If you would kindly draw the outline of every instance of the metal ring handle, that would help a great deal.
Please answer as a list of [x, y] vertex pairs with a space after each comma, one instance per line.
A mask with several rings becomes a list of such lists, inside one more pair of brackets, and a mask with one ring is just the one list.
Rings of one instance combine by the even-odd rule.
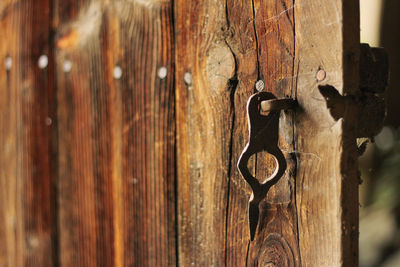
[[[259, 218], [259, 204], [266, 196], [269, 190], [285, 173], [287, 166], [286, 160], [282, 152], [278, 147], [279, 127], [279, 122], [280, 110], [288, 109], [292, 108], [296, 105], [296, 101], [292, 99], [276, 99], [271, 93], [265, 92], [259, 92], [250, 97], [247, 104], [247, 112], [249, 131], [249, 139], [247, 144], [239, 158], [237, 165], [239, 171], [243, 177], [250, 186], [253, 192], [250, 199], [248, 208], [249, 214], [250, 239], [254, 241], [254, 238]], [[274, 174], [272, 175], [261, 184], [249, 171], [247, 165], [251, 156], [261, 151], [265, 151], [274, 156], [277, 164]], [[268, 115], [261, 115], [260, 111], [269, 112]]]
[[248, 169], [247, 165], [249, 160], [251, 156], [257, 153], [249, 150], [249, 146], [246, 146], [239, 159], [237, 166], [241, 174], [246, 181], [251, 187], [254, 195], [254, 200], [259, 202], [263, 199], [271, 186], [272, 186], [282, 177], [286, 170], [287, 165], [286, 160], [283, 154], [280, 149], [276, 146], [273, 150], [265, 150], [275, 158], [277, 165], [274, 173], [262, 183], [259, 182], [257, 178], [252, 175]]

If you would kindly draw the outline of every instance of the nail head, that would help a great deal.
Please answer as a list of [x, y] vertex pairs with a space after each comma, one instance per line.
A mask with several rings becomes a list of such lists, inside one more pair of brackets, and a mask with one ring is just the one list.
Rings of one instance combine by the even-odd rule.
[[158, 71], [158, 76], [160, 79], [164, 79], [167, 75], [167, 68], [163, 66], [164, 67], [160, 67]]
[[32, 248], [33, 249], [37, 248], [38, 247], [40, 242], [39, 243], [39, 239], [35, 236], [31, 236], [27, 238], [27, 243], [28, 247]]
[[46, 55], [42, 55], [39, 57], [38, 64], [39, 68], [42, 69], [46, 68], [48, 64], [48, 57]]
[[257, 91], [260, 91], [264, 90], [265, 86], [264, 82], [262, 80], [258, 80], [255, 85]]
[[72, 62], [68, 60], [65, 60], [63, 64], [63, 68], [64, 72], [68, 72], [67, 73], [71, 71], [72, 67]]
[[323, 81], [326, 77], [326, 72], [322, 69], [318, 70], [318, 71], [316, 75], [316, 79], [319, 81]]
[[7, 56], [5, 59], [5, 66], [6, 70], [10, 70], [12, 66], [12, 60], [10, 56]]
[[115, 66], [113, 72], [113, 77], [116, 79], [120, 79], [122, 76], [122, 70], [120, 66]]
[[49, 117], [48, 116], [45, 120], [46, 125], [49, 126], [52, 124], [52, 119]]
[[190, 72], [186, 72], [184, 75], [184, 80], [185, 84], [189, 86], [192, 85], [192, 74]]

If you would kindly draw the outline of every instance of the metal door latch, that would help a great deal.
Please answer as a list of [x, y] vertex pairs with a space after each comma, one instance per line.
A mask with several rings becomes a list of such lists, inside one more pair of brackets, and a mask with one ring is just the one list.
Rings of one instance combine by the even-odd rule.
[[[287, 166], [285, 157], [278, 146], [279, 132], [279, 119], [281, 110], [293, 109], [298, 103], [292, 99], [276, 99], [273, 94], [266, 92], [259, 92], [250, 97], [247, 104], [247, 111], [249, 134], [249, 138], [248, 142], [239, 158], [237, 166], [241, 174], [253, 191], [249, 201], [248, 215], [249, 217], [250, 237], [253, 242], [259, 219], [259, 204], [266, 196], [269, 190], [284, 174]], [[248, 161], [253, 154], [264, 151], [274, 156], [276, 163], [276, 170], [265, 182], [261, 183], [251, 174], [247, 167]], [[266, 111], [267, 115], [260, 114]]]

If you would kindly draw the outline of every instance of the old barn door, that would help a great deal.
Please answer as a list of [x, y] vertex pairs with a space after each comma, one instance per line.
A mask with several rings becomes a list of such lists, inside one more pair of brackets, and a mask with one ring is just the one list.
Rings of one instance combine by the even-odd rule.
[[[350, 119], [351, 109], [347, 109], [338, 117], [332, 116], [326, 104], [329, 93], [354, 94], [358, 92], [359, 37], [358, 0], [135, 0], [119, 1], [97, 0], [17, 0], [0, 2], [0, 47], [0, 91], [0, 266], [337, 266], [356, 266], [358, 255], [358, 187], [354, 120]], [[248, 140], [247, 101], [256, 92], [270, 92], [277, 98], [297, 100], [296, 108], [279, 113], [279, 148], [286, 160], [286, 171], [261, 202], [254, 240], [249, 239], [248, 205], [252, 190], [235, 167]], [[269, 153], [262, 152], [251, 157], [247, 168], [261, 182], [272, 174], [277, 165]]]

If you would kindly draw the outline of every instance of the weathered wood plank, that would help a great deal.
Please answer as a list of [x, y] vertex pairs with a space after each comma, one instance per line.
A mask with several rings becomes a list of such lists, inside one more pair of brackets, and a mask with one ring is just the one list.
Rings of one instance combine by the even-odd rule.
[[[58, 30], [57, 36], [59, 141], [60, 260], [62, 266], [133, 266], [139, 263], [144, 266], [166, 266], [175, 265], [175, 158], [174, 139], [175, 125], [174, 121], [173, 56], [172, 10], [169, 1], [120, 1], [112, 3], [100, 1], [88, 1], [81, 3], [72, 1], [67, 5], [63, 1], [56, 4], [57, 15], [54, 23]], [[159, 67], [166, 67], [167, 77], [158, 76]], [[64, 64], [67, 60], [73, 64], [71, 70], [65, 72]]]
[[[254, 10], [252, 1], [244, 1], [230, 0], [226, 2], [228, 30], [227, 28], [227, 42], [231, 49], [235, 57], [237, 86], [235, 91], [231, 92], [232, 102], [232, 108], [234, 113], [231, 146], [231, 168], [229, 173], [230, 179], [228, 190], [228, 197], [226, 235], [226, 255], [225, 266], [243, 266], [246, 262], [248, 256], [249, 240], [248, 213], [247, 215], [248, 203], [251, 192], [249, 187], [238, 171], [236, 167], [238, 159], [247, 141], [248, 135], [248, 130], [246, 108], [246, 103], [251, 94], [255, 92], [255, 84], [259, 75], [257, 48], [257, 39], [255, 33], [253, 13]], [[248, 167], [254, 174], [255, 168], [255, 156]]]
[[228, 198], [229, 176], [231, 169], [236, 167], [231, 162], [232, 129], [233, 119], [233, 95], [237, 82], [235, 62], [235, 58], [226, 40], [228, 34], [227, 29], [226, 9], [224, 1], [197, 1], [177, 0], [175, 4], [176, 62], [177, 131], [178, 220], [179, 262], [180, 266], [222, 266], [226, 257], [225, 245], [226, 241], [227, 202]]
[[[336, 121], [332, 118], [318, 89], [318, 85], [328, 84], [335, 87], [342, 94], [354, 93], [358, 88], [358, 57], [359, 53], [358, 14], [358, 1], [329, 1], [295, 0], [296, 49], [297, 97], [301, 110], [296, 115], [296, 154], [298, 163], [296, 187], [296, 202], [297, 208], [301, 259], [304, 266], [357, 266], [358, 228], [358, 197], [357, 158], [354, 130], [355, 121], [348, 120], [348, 115]], [[319, 69], [325, 70], [326, 78], [322, 74], [318, 80], [315, 76]]]
[[[60, 257], [59, 261], [61, 266], [95, 266], [99, 264], [99, 260], [107, 266], [111, 263], [113, 254], [112, 241], [113, 224], [110, 220], [110, 212], [108, 207], [112, 207], [114, 203], [107, 203], [103, 200], [107, 195], [110, 176], [105, 174], [113, 167], [106, 161], [110, 161], [110, 155], [102, 142], [104, 138], [109, 137], [109, 131], [101, 128], [104, 124], [108, 126], [110, 122], [104, 111], [107, 107], [107, 90], [103, 76], [103, 66], [101, 60], [100, 32], [102, 19], [102, 6], [101, 1], [88, 1], [76, 2], [70, 1], [69, 5], [60, 5], [61, 1], [56, 1], [54, 6], [55, 10], [55, 18], [54, 25], [57, 30], [56, 49], [56, 67], [58, 111], [58, 130], [59, 134], [58, 143], [58, 163], [59, 167], [58, 178], [59, 225]], [[72, 64], [70, 70], [64, 71], [64, 65], [67, 60]], [[104, 229], [104, 223], [108, 223], [108, 228]], [[101, 243], [106, 246], [102, 250]]]
[[[126, 231], [125, 244], [125, 265], [135, 266], [139, 263], [144, 266], [172, 266], [176, 265], [175, 167], [175, 102], [172, 10], [171, 1], [136, 1], [135, 5], [129, 4], [121, 5], [114, 16], [121, 16], [121, 43], [122, 49], [125, 53], [121, 61], [121, 65], [128, 75], [122, 80], [123, 131], [124, 148], [123, 153], [124, 160], [122, 173], [124, 178], [124, 207], [126, 215], [131, 214], [125, 218]], [[167, 72], [165, 78], [159, 68], [165, 68]]]
[[[0, 162], [0, 266], [52, 266], [56, 260], [55, 242], [54, 185], [53, 166], [50, 160], [50, 139], [52, 132], [51, 118], [53, 117], [51, 103], [53, 94], [52, 51], [49, 39], [49, 27], [51, 19], [50, 1], [46, 0], [39, 1], [1, 1], [0, 6], [0, 34], [3, 38], [0, 44], [0, 138], [1, 145]], [[47, 55], [50, 62], [42, 70], [38, 66], [38, 59], [42, 54]]]
[[[261, 209], [259, 226], [255, 241], [250, 246], [248, 265], [262, 265], [272, 262], [278, 266], [300, 266], [300, 258], [298, 245], [297, 220], [295, 201], [295, 173], [296, 163], [292, 153], [295, 147], [293, 135], [293, 111], [281, 112], [280, 125], [280, 137], [279, 146], [285, 156], [287, 163], [286, 173], [270, 190], [265, 201], [260, 204]], [[268, 1], [254, 1], [254, 22], [258, 45], [259, 74], [265, 85], [265, 91], [272, 92], [277, 98], [296, 98], [295, 91], [295, 76], [294, 59], [295, 55], [294, 16], [294, 0], [270, 0]], [[272, 174], [276, 166], [270, 155], [263, 153], [257, 156], [256, 178], [264, 180]]]
[[[178, 174], [179, 253], [181, 264], [227, 265], [238, 264], [261, 265], [269, 263], [292, 266], [311, 265], [326, 266], [343, 264], [347, 266], [356, 263], [357, 214], [357, 196], [354, 126], [347, 122], [341, 127], [334, 123], [317, 88], [319, 84], [331, 83], [340, 88], [348, 88], [342, 92], [353, 93], [358, 86], [357, 75], [358, 38], [356, 33], [358, 8], [354, 1], [314, 2], [305, 0], [289, 1], [272, 1], [227, 1], [226, 5], [215, 1], [206, 1], [201, 4], [177, 1], [175, 7], [177, 44], [176, 65], [177, 102]], [[248, 231], [246, 214], [249, 189], [233, 168], [248, 136], [245, 121], [245, 103], [250, 93], [254, 92], [253, 85], [258, 78], [264, 81], [266, 90], [281, 98], [289, 97], [299, 99], [300, 107], [296, 112], [283, 112], [281, 116], [279, 144], [288, 162], [286, 174], [270, 191], [262, 206], [261, 218], [255, 242], [249, 243], [247, 255]], [[263, 180], [274, 171], [272, 161], [269, 155], [257, 155], [255, 176]], [[326, 76], [317, 81], [316, 74], [321, 69], [326, 70]], [[219, 252], [224, 248], [221, 240], [225, 240], [225, 259]], [[199, 258], [192, 255], [208, 254], [208, 258]], [[227, 178], [220, 167], [230, 170]], [[230, 60], [233, 55], [235, 65], [232, 70]], [[345, 184], [340, 181], [345, 177], [351, 181]], [[217, 56], [213, 53], [216, 46], [218, 50]], [[228, 201], [226, 207], [221, 206], [224, 201]], [[209, 151], [213, 151], [213, 157], [208, 156]], [[251, 53], [256, 48], [257, 56]], [[232, 96], [228, 102], [228, 91]], [[226, 222], [221, 217], [225, 213]], [[220, 135], [221, 128], [225, 133]]]

